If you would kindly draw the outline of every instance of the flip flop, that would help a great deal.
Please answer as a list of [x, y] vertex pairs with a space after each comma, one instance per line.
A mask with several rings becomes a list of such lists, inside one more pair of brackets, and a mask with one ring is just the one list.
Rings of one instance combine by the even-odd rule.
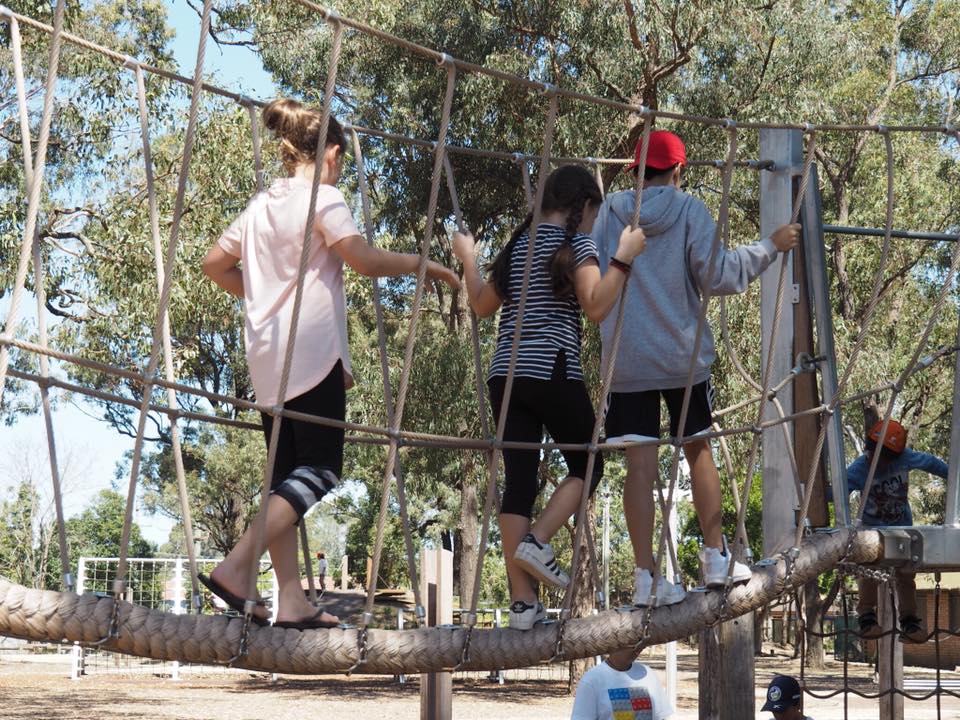
[[317, 619], [326, 611], [321, 607], [313, 616], [299, 621], [278, 621], [273, 623], [273, 626], [279, 628], [302, 630], [321, 629], [327, 629], [339, 627], [342, 624], [338, 621], [336, 622], [324, 621]]
[[[216, 595], [227, 604], [228, 607], [242, 614], [245, 614], [245, 600], [226, 589], [219, 583], [212, 578], [202, 573], [198, 573], [197, 579], [211, 592]], [[251, 620], [254, 624], [264, 627], [269, 625], [269, 621], [265, 618], [260, 617], [255, 614], [251, 614]], [[264, 600], [258, 600], [256, 604], [259, 606], [265, 606]]]

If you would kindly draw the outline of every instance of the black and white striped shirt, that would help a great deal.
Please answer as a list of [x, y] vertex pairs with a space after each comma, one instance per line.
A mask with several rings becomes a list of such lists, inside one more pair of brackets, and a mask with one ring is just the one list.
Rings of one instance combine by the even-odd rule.
[[[537, 232], [526, 307], [524, 313], [515, 376], [550, 380], [558, 353], [565, 350], [566, 380], [583, 380], [580, 358], [581, 338], [581, 308], [575, 295], [559, 299], [553, 292], [548, 264], [553, 254], [564, 242], [565, 230], [557, 225], [541, 223]], [[507, 375], [513, 336], [522, 287], [529, 235], [525, 233], [518, 238], [510, 257], [509, 298], [503, 298], [496, 349], [488, 377]], [[571, 241], [576, 267], [598, 256], [596, 245], [589, 236], [580, 234], [573, 237]]]

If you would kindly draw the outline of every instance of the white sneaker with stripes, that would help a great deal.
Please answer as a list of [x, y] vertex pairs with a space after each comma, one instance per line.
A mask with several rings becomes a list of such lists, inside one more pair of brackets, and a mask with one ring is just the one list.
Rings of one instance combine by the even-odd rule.
[[[657, 582], [655, 606], [663, 606], [672, 605], [680, 602], [685, 598], [686, 593], [682, 585], [673, 583], [661, 576]], [[635, 606], [644, 607], [649, 606], [653, 582], [653, 577], [650, 571], [645, 568], [635, 568], [635, 589], [633, 600]]]
[[569, 585], [569, 577], [558, 565], [553, 550], [548, 543], [540, 543], [532, 533], [528, 533], [520, 542], [514, 556], [514, 561], [533, 577], [549, 585], [563, 589]]
[[544, 607], [538, 600], [531, 604], [518, 600], [511, 604], [509, 612], [509, 627], [513, 629], [524, 630], [531, 630], [535, 624], [546, 619], [546, 612]]

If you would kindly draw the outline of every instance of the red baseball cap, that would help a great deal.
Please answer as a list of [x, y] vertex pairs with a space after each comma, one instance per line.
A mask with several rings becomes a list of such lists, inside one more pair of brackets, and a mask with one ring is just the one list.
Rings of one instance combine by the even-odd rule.
[[[678, 164], [682, 166], [686, 165], [686, 155], [685, 146], [680, 137], [670, 131], [662, 130], [650, 131], [646, 166], [658, 170], [666, 170]], [[625, 169], [630, 172], [639, 166], [643, 142], [642, 135], [635, 148], [635, 161]]]

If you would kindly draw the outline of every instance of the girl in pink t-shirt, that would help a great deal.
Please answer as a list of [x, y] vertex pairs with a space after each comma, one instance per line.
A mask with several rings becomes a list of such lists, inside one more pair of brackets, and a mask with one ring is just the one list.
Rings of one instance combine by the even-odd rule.
[[[419, 255], [394, 253], [370, 246], [361, 236], [343, 196], [335, 186], [340, 178], [346, 141], [342, 126], [331, 116], [325, 146], [317, 147], [322, 115], [293, 100], [284, 99], [272, 102], [263, 110], [263, 123], [279, 139], [281, 159], [288, 175], [255, 196], [209, 251], [203, 263], [204, 273], [222, 288], [244, 300], [246, 354], [257, 403], [343, 421], [345, 417], [345, 390], [353, 384], [347, 340], [343, 264], [366, 276], [377, 277], [416, 273]], [[338, 483], [342, 470], [344, 429], [282, 418], [267, 514], [266, 542], [279, 584], [276, 626], [303, 629], [334, 626], [339, 620], [308, 603], [301, 587], [296, 527], [305, 513]], [[256, 548], [252, 526], [210, 576], [200, 575], [200, 580], [230, 606], [241, 612]], [[317, 153], [322, 163], [307, 268], [303, 280], [303, 295], [286, 396], [277, 397], [291, 322]], [[451, 270], [431, 261], [426, 276], [457, 288], [458, 278]], [[274, 417], [262, 412], [263, 431], [269, 441]], [[254, 622], [266, 625], [267, 610], [258, 604], [253, 616]]]

